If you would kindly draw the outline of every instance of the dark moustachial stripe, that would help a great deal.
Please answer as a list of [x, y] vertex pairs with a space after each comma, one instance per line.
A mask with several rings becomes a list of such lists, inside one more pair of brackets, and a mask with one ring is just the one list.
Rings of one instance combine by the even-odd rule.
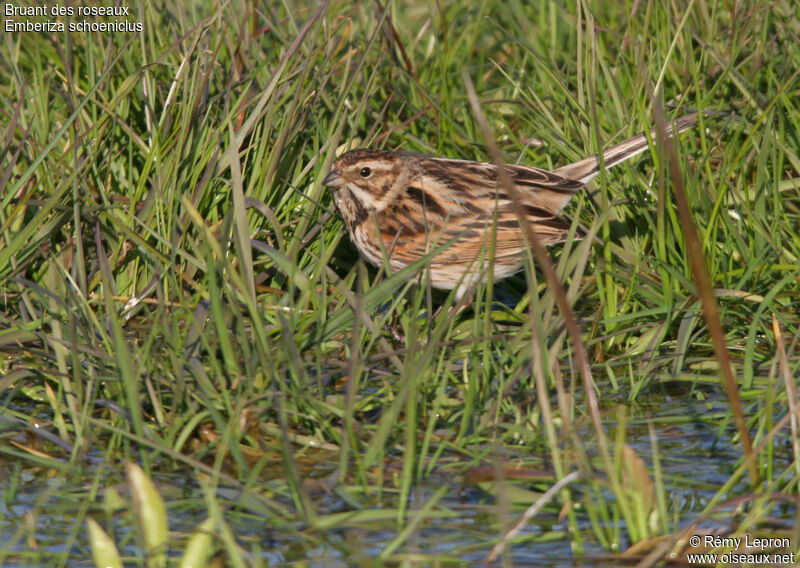
[[348, 192], [350, 193], [349, 200], [353, 207], [353, 211], [352, 220], [350, 224], [353, 229], [361, 225], [368, 217], [368, 211], [363, 205], [352, 193]]

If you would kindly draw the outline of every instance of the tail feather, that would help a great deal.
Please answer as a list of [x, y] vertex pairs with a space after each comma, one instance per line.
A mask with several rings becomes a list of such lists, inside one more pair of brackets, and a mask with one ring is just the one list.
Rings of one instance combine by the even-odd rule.
[[[603, 168], [608, 169], [648, 149], [648, 140], [646, 134], [642, 132], [631, 138], [609, 148], [603, 152]], [[579, 181], [585, 184], [599, 174], [601, 168], [599, 155], [595, 155], [553, 170], [554, 173], [571, 180]], [[693, 127], [698, 121], [696, 112], [682, 117], [674, 121], [667, 129], [667, 136], [673, 136]], [[650, 129], [650, 137], [655, 140], [656, 134], [655, 129]]]

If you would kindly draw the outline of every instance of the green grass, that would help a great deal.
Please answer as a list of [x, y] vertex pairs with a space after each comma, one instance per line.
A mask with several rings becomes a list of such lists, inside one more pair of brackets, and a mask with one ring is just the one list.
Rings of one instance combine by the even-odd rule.
[[[793, 3], [540, 2], [453, 2], [392, 4], [333, 2], [310, 8], [302, 3], [134, 3], [130, 20], [143, 23], [142, 33], [2, 33], [0, 44], [0, 461], [0, 562], [9, 565], [61, 565], [90, 561], [102, 542], [128, 565], [177, 564], [186, 549], [226, 565], [253, 566], [336, 561], [349, 565], [470, 565], [497, 550], [506, 566], [576, 557], [622, 553], [662, 561], [690, 533], [791, 536], [790, 549], [800, 553], [796, 520], [800, 456], [796, 380], [800, 373], [800, 20]], [[668, 144], [600, 175], [565, 211], [598, 239], [575, 240], [546, 250], [564, 297], [532, 254], [523, 275], [476, 289], [471, 307], [456, 314], [454, 296], [429, 288], [424, 261], [392, 275], [360, 261], [322, 181], [337, 154], [349, 147], [395, 148], [487, 161], [496, 145], [505, 161], [556, 168], [653, 126], [662, 107], [668, 120], [696, 110], [718, 112]], [[505, 535], [534, 502], [540, 507], [513, 539]], [[578, 474], [539, 503], [542, 494], [573, 472]], [[395, 322], [406, 338], [397, 342], [386, 329]], [[470, 105], [468, 82], [474, 84], [480, 113]]]

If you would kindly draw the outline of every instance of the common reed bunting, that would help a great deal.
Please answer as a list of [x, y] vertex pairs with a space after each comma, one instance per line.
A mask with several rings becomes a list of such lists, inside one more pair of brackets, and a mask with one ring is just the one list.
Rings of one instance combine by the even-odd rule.
[[[323, 184], [333, 189], [334, 202], [343, 217], [352, 241], [367, 261], [376, 266], [383, 266], [385, 254], [393, 271], [402, 269], [445, 244], [454, 241], [429, 260], [430, 284], [441, 289], [455, 289], [459, 300], [474, 282], [487, 280], [486, 262], [493, 261], [493, 280], [503, 279], [519, 271], [524, 261], [525, 237], [511, 198], [498, 175], [498, 166], [492, 163], [436, 157], [399, 151], [357, 149], [345, 153], [335, 161]], [[518, 191], [528, 223], [541, 244], [564, 242], [571, 224], [558, 216], [571, 197], [600, 172], [601, 160], [595, 155], [550, 171], [534, 167], [511, 165], [502, 166]], [[608, 169], [646, 150], [649, 144], [644, 132], [603, 151], [602, 166]], [[693, 113], [677, 120], [666, 130], [669, 136], [685, 131], [698, 121]], [[650, 137], [655, 139], [655, 130], [650, 130]]]

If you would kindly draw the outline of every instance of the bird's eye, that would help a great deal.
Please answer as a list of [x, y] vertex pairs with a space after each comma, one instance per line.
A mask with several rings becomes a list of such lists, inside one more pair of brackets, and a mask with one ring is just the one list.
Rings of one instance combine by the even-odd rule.
[[366, 178], [370, 176], [372, 172], [370, 168], [369, 167], [365, 167], [360, 170], [360, 173], [361, 177]]

